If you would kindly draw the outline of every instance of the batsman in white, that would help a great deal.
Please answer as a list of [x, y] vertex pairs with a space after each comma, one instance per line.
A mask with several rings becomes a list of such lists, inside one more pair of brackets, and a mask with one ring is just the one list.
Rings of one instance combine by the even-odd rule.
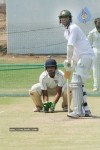
[[65, 28], [64, 36], [67, 41], [67, 58], [64, 62], [64, 66], [69, 73], [71, 72], [72, 68], [75, 68], [75, 73], [73, 72], [71, 81], [70, 85], [72, 89], [73, 101], [73, 112], [69, 113], [68, 114], [69, 117], [74, 117], [76, 118], [84, 116], [88, 117], [92, 116], [87, 101], [87, 94], [84, 85], [86, 81], [89, 77], [89, 73], [92, 68], [93, 59], [94, 57], [94, 53], [88, 40], [83, 32], [76, 24], [72, 23], [72, 15], [70, 11], [66, 10], [62, 10], [60, 13], [59, 18], [59, 23], [63, 25]]
[[95, 59], [93, 65], [93, 80], [94, 78], [93, 90], [94, 92], [99, 90], [100, 86], [100, 18], [95, 18], [94, 22], [95, 26], [95, 28], [89, 32], [88, 37], [90, 43], [92, 47], [95, 54]]
[[[62, 95], [63, 99], [62, 104], [62, 106], [63, 111], [68, 111], [67, 102], [67, 89], [66, 80], [64, 76], [64, 73], [60, 70], [59, 70], [57, 66], [57, 62], [53, 59], [49, 58], [45, 63], [45, 71], [43, 72], [42, 73], [39, 78], [39, 83], [35, 84], [34, 84], [29, 92], [30, 96], [31, 96], [36, 107], [34, 110], [34, 112], [40, 112], [42, 109], [45, 112], [54, 112], [56, 104]], [[50, 101], [50, 96], [54, 97], [53, 98], [51, 102]], [[71, 92], [70, 94], [70, 100], [71, 98]]]

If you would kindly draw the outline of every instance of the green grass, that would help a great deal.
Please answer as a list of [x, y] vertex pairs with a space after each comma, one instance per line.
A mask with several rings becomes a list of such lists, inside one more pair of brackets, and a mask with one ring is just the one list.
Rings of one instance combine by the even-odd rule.
[[28, 87], [34, 83], [38, 82], [40, 73], [44, 70], [42, 69], [29, 69], [31, 70], [27, 69], [29, 70], [20, 70], [4, 71], [0, 71], [0, 80], [1, 78], [0, 83], [0, 88], [24, 88]]
[[[43, 68], [35, 69], [29, 69], [25, 68], [27, 69], [17, 70], [13, 70], [7, 71], [9, 70], [5, 71], [0, 71], [0, 80], [1, 78], [0, 83], [0, 88], [24, 88], [28, 87], [33, 83], [35, 83], [39, 81], [39, 77], [40, 75], [44, 70]], [[87, 88], [90, 89], [91, 87], [92, 82], [93, 82], [91, 78], [88, 83], [87, 81]], [[62, 70], [64, 69], [62, 68], [58, 68]]]
[[[8, 93], [13, 94], [17, 93], [17, 94], [19, 93], [26, 94], [33, 84], [34, 84], [39, 82], [39, 77], [41, 73], [44, 69], [42, 68], [40, 69], [30, 69], [20, 70], [4, 71], [0, 71], [0, 89], [1, 89], [0, 93], [6, 94]], [[93, 82], [92, 79], [88, 79], [90, 80], [86, 83], [87, 90], [89, 91], [93, 90], [92, 89]], [[63, 68], [59, 68], [62, 70], [63, 70]]]
[[[6, 60], [8, 59], [3, 60], [5, 59], [0, 59], [1, 64], [0, 67], [0, 94], [4, 94], [3, 95], [8, 93], [9, 94], [14, 94], [12, 95], [20, 93], [22, 94], [26, 94], [33, 84], [38, 83], [39, 81], [39, 77], [40, 75], [44, 70], [43, 66], [34, 66], [37, 64], [42, 65], [43, 63], [44, 62], [40, 62], [40, 61], [34, 64], [31, 64], [33, 63], [27, 61], [27, 59], [26, 58], [22, 64], [22, 60], [20, 60], [20, 61], [16, 63], [15, 61], [14, 63], [14, 59]], [[93, 82], [93, 78], [91, 77], [86, 83], [86, 87], [88, 92], [92, 92]], [[59, 70], [60, 68], [63, 72], [64, 68], [60, 66], [59, 66]], [[8, 66], [2, 66], [6, 64]], [[6, 70], [3, 70], [4, 69]], [[92, 73], [91, 74], [92, 76]]]

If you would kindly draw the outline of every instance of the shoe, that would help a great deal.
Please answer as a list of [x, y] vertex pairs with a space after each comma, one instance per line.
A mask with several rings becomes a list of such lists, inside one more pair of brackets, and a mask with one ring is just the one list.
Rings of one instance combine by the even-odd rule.
[[42, 109], [39, 107], [37, 107], [32, 111], [36, 112], [40, 112]]
[[68, 108], [67, 105], [63, 107], [63, 111], [66, 112], [68, 112]]
[[99, 88], [95, 87], [93, 88], [93, 92], [99, 91]]
[[91, 111], [90, 110], [86, 110], [88, 111], [85, 111], [85, 117], [92, 117]]
[[77, 114], [74, 112], [72, 112], [66, 115], [69, 117], [74, 118], [84, 117], [86, 115], [84, 114]]
[[50, 107], [50, 112], [53, 113], [55, 109], [55, 105], [57, 104], [53, 103], [52, 103]]

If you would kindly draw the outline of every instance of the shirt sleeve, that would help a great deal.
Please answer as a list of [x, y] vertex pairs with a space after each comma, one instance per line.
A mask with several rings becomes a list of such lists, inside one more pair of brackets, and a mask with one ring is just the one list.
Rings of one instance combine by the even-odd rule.
[[72, 45], [73, 47], [76, 41], [78, 32], [77, 33], [77, 28], [74, 28], [70, 30], [70, 33], [67, 45]]
[[42, 75], [41, 75], [39, 79], [41, 90], [47, 90], [47, 86], [45, 80]]
[[61, 77], [60, 75], [58, 81], [58, 85], [59, 87], [63, 87], [64, 83], [66, 83], [66, 79], [64, 78], [64, 74], [63, 71]]

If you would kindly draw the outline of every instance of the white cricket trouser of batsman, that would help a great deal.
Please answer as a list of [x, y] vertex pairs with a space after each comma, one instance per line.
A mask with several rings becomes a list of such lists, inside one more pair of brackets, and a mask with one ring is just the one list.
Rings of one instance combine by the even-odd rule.
[[86, 95], [87, 97], [86, 91], [84, 85], [87, 80], [90, 76], [90, 71], [92, 68], [93, 60], [93, 56], [91, 55], [83, 55], [79, 60], [75, 69], [75, 73], [73, 73], [71, 82], [73, 97], [74, 109], [73, 111], [78, 114], [83, 114], [81, 113], [85, 114], [85, 111], [89, 111], [90, 110], [88, 105], [87, 103], [87, 99]]
[[95, 55], [95, 57], [93, 65], [93, 76], [94, 82], [93, 87], [95, 88], [99, 88], [100, 84], [100, 49], [94, 48], [93, 48]]

